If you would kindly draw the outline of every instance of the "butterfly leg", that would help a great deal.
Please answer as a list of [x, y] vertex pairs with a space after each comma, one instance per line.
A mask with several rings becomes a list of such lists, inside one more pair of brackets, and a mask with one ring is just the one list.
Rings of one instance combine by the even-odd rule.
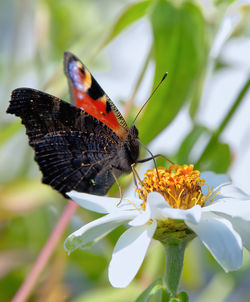
[[133, 174], [133, 180], [136, 188], [138, 189], [137, 179], [136, 178], [135, 164], [134, 162], [131, 166], [131, 167]]
[[136, 171], [135, 167], [135, 163], [134, 162], [131, 166], [133, 174], [134, 182], [137, 189], [138, 189], [138, 186], [136, 178], [137, 179], [138, 179], [139, 182], [142, 187], [143, 187], [143, 183], [140, 178], [137, 171]]
[[111, 173], [115, 180], [118, 185], [120, 196], [120, 200], [117, 204], [116, 206], [118, 207], [121, 203], [123, 198], [122, 188], [120, 182], [118, 180], [118, 178], [117, 178], [113, 169], [113, 166], [111, 172]]

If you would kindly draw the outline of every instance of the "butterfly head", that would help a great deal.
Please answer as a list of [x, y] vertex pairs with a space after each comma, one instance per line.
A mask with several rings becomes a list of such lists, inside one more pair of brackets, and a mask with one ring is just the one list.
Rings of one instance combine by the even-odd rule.
[[128, 131], [128, 135], [129, 139], [134, 139], [138, 138], [139, 132], [135, 125], [134, 125], [130, 127]]
[[126, 158], [127, 164], [129, 165], [129, 169], [130, 169], [130, 165], [137, 162], [139, 156], [139, 152], [140, 148], [139, 149], [140, 144], [139, 142], [138, 135], [139, 133], [137, 128], [134, 125], [129, 128], [126, 134], [123, 138], [123, 142], [124, 146], [123, 151], [125, 151], [124, 158]]

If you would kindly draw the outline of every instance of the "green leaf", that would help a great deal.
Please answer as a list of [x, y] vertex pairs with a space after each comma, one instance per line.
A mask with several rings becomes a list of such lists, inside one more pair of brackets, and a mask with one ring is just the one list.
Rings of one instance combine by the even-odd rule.
[[212, 138], [204, 153], [203, 154], [196, 165], [197, 168], [202, 171], [209, 170], [213, 171], [217, 173], [225, 173], [227, 172], [229, 167], [230, 167], [232, 157], [229, 145], [228, 144], [224, 144], [220, 142], [215, 138]]
[[7, 141], [22, 128], [22, 124], [18, 121], [17, 122], [13, 122], [12, 124], [6, 126], [5, 128], [3, 125], [0, 133], [0, 146], [6, 142]]
[[140, 137], [143, 142], [147, 144], [161, 131], [171, 122], [187, 100], [192, 92], [193, 87], [201, 73], [203, 72], [207, 57], [207, 33], [205, 21], [198, 6], [188, 1], [182, 3], [180, 7], [174, 6], [171, 1], [157, 0], [152, 10], [151, 18], [154, 40], [154, 53], [156, 65], [154, 83], [154, 87], [158, 84], [165, 72], [168, 72], [168, 77], [158, 90], [153, 99], [147, 106], [142, 117], [139, 122], [138, 128], [140, 129]]
[[243, 101], [247, 99], [246, 97], [245, 97], [250, 88], [250, 75], [248, 75], [248, 76], [245, 83], [243, 85], [236, 99], [235, 100], [232, 104], [230, 109], [223, 120], [222, 121], [215, 134], [215, 137], [219, 137], [219, 136], [223, 131], [231, 120], [233, 116]]
[[198, 125], [199, 126], [195, 126], [192, 130], [186, 137], [183, 141], [179, 149], [177, 156], [177, 160], [178, 164], [185, 164], [189, 162], [190, 154], [195, 144], [201, 136], [203, 134], [209, 131], [208, 130], [206, 127]]
[[155, 281], [150, 285], [148, 287], [136, 300], [135, 302], [156, 302], [169, 301], [169, 295], [168, 295], [163, 287], [162, 283], [162, 279], [159, 279]]
[[101, 47], [102, 48], [105, 46], [119, 34], [123, 30], [134, 22], [143, 17], [146, 13], [148, 8], [152, 1], [150, 0], [146, 0], [131, 5], [125, 9], [119, 18], [114, 25], [106, 39], [104, 41]]
[[186, 292], [182, 292], [180, 293], [175, 297], [170, 300], [170, 302], [187, 302], [189, 301], [188, 294], [187, 296]]
[[199, 106], [203, 92], [205, 79], [205, 75], [206, 71], [205, 68], [205, 64], [204, 66], [204, 70], [200, 72], [200, 74], [196, 79], [194, 83], [193, 93], [192, 94], [190, 102], [189, 112], [192, 119], [194, 120], [195, 118], [196, 113], [199, 108]]

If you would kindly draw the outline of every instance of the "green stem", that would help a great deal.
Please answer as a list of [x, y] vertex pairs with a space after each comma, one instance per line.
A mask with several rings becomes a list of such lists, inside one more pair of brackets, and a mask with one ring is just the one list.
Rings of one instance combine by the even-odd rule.
[[198, 166], [201, 162], [205, 155], [210, 152], [210, 147], [211, 149], [216, 142], [217, 142], [218, 138], [225, 128], [231, 119], [236, 110], [242, 102], [244, 100], [244, 96], [245, 96], [247, 92], [250, 87], [250, 78], [249, 76], [247, 80], [241, 89], [231, 108], [224, 119], [221, 123], [216, 132], [211, 136], [210, 140], [207, 145], [199, 159], [196, 164]]
[[181, 240], [173, 238], [164, 243], [164, 245], [166, 253], [166, 266], [164, 280], [166, 289], [172, 297], [175, 297], [177, 293], [182, 272], [184, 256], [184, 254], [186, 246], [190, 239], [185, 240]]
[[233, 115], [238, 107], [244, 99], [244, 97], [250, 87], [250, 76], [245, 83], [240, 91], [239, 95], [238, 96], [233, 104], [231, 108], [222, 122], [218, 129], [214, 135], [218, 137], [222, 132], [227, 125]]

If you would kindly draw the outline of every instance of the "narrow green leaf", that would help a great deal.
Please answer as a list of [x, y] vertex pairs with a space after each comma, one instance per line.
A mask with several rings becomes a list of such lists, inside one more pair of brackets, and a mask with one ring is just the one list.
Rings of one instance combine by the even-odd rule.
[[216, 132], [214, 133], [199, 160], [196, 165], [202, 170], [206, 170], [209, 169], [213, 170], [218, 173], [222, 173], [226, 172], [230, 165], [231, 161], [231, 154], [229, 146], [227, 144], [223, 144], [219, 142], [219, 137], [228, 124], [231, 119], [238, 108], [242, 102], [242, 101], [246, 99], [245, 96], [248, 91], [250, 87], [250, 77], [248, 77], [246, 81], [243, 85], [238, 95], [224, 119], [222, 121]]
[[101, 46], [101, 48], [102, 48], [112, 41], [119, 33], [134, 22], [143, 17], [146, 13], [148, 8], [152, 1], [150, 0], [145, 0], [131, 5], [125, 9], [114, 25], [109, 34]]
[[[168, 296], [163, 288], [161, 279], [158, 279], [155, 281], [150, 285], [148, 287], [136, 300], [135, 302], [156, 302], [169, 301], [169, 296]], [[163, 301], [163, 297], [164, 295], [164, 299]]]
[[213, 137], [208, 146], [196, 165], [197, 168], [202, 171], [209, 170], [213, 171], [217, 173], [225, 173], [227, 172], [229, 167], [230, 167], [232, 157], [229, 145], [221, 143], [214, 138]]
[[204, 68], [202, 72], [202, 69], [199, 75], [194, 82], [194, 86], [192, 95], [191, 96], [189, 111], [191, 117], [194, 121], [196, 113], [199, 108], [199, 106], [201, 99], [204, 87], [205, 79], [205, 75], [206, 69], [204, 64]]
[[180, 7], [174, 6], [172, 1], [158, 0], [152, 9], [151, 18], [154, 40], [154, 53], [156, 66], [154, 82], [154, 88], [161, 79], [165, 72], [169, 72], [166, 80], [157, 91], [153, 99], [147, 106], [142, 117], [139, 122], [138, 128], [140, 129], [140, 138], [144, 143], [148, 143], [172, 121], [189, 97], [197, 78], [203, 71], [207, 56], [207, 34], [205, 21], [198, 6], [188, 1], [183, 2]]
[[190, 153], [193, 148], [194, 145], [198, 140], [201, 136], [203, 134], [209, 131], [208, 130], [206, 127], [197, 125], [199, 126], [195, 126], [192, 130], [186, 137], [183, 141], [181, 145], [177, 154], [177, 160], [178, 164], [185, 164], [189, 162]]
[[233, 103], [230, 109], [224, 119], [221, 123], [218, 129], [214, 135], [218, 137], [220, 135], [227, 125], [238, 108], [241, 104], [243, 100], [246, 100], [245, 96], [250, 88], [250, 76], [248, 76], [248, 77], [242, 88], [239, 93], [239, 94]]
[[170, 300], [170, 302], [188, 302], [189, 300], [188, 296], [186, 292], [182, 292], [180, 293], [175, 297]]

